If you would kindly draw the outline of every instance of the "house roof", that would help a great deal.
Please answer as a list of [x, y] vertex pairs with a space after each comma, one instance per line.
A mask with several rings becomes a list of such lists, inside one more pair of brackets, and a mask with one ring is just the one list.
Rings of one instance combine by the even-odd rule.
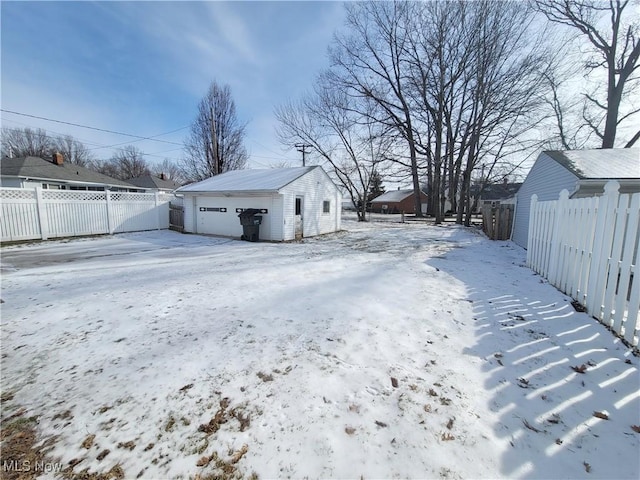
[[522, 183], [499, 183], [495, 184], [486, 185], [480, 193], [480, 186], [476, 185], [471, 187], [471, 195], [479, 195], [482, 199], [489, 200], [502, 200], [512, 198], [517, 192], [522, 184]]
[[414, 191], [413, 189], [407, 189], [403, 190], [395, 190], [383, 193], [383, 194], [373, 199], [372, 202], [399, 202], [403, 200], [412, 195], [413, 195]]
[[547, 151], [543, 152], [575, 175], [580, 179], [633, 179], [640, 178], [640, 149], [636, 148], [616, 149], [580, 150], [564, 151]]
[[39, 157], [20, 157], [18, 158], [2, 158], [0, 162], [0, 172], [2, 176], [9, 176], [42, 180], [49, 180], [65, 182], [88, 184], [89, 183], [103, 185], [135, 188], [135, 186], [129, 183], [74, 164], [66, 163], [58, 165]]
[[177, 190], [178, 193], [199, 192], [256, 192], [260, 191], [269, 192], [275, 192], [307, 173], [316, 168], [322, 168], [318, 166], [306, 167], [236, 170], [226, 172], [212, 177], [199, 182], [184, 186]]
[[174, 190], [180, 187], [180, 184], [174, 181], [167, 179], [163, 179], [159, 177], [154, 175], [149, 174], [141, 176], [128, 179], [127, 181], [132, 184], [144, 188], [153, 189]]

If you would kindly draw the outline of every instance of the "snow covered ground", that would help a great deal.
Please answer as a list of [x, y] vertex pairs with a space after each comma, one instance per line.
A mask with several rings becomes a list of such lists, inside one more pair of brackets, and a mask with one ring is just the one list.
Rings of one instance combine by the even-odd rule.
[[267, 478], [639, 478], [640, 435], [631, 428], [640, 425], [639, 359], [595, 320], [574, 310], [569, 299], [524, 266], [525, 252], [509, 242], [491, 242], [475, 231], [458, 227], [380, 222], [362, 224], [346, 219], [343, 232], [292, 244], [251, 243], [161, 231], [6, 247], [2, 248], [2, 391], [15, 394], [2, 410], [5, 416], [22, 407], [37, 416], [41, 439], [57, 435], [52, 455], [74, 471], [106, 472], [118, 464], [126, 478], [206, 478], [216, 473]]

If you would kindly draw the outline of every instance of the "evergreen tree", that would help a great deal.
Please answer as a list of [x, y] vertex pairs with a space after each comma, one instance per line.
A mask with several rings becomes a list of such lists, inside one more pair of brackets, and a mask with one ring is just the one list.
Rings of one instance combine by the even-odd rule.
[[367, 202], [371, 202], [372, 200], [385, 193], [385, 188], [382, 183], [383, 181], [381, 175], [376, 171], [374, 171], [371, 176], [370, 183], [369, 191], [367, 197]]

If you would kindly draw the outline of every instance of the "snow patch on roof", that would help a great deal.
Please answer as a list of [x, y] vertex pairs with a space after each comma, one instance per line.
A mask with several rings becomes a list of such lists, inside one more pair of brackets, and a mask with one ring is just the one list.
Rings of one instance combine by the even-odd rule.
[[640, 178], [640, 149], [636, 148], [621, 148], [616, 149], [575, 150], [569, 151], [545, 151], [545, 153], [573, 173], [582, 179], [627, 179]]
[[399, 202], [412, 195], [414, 191], [413, 189], [406, 189], [404, 190], [397, 190], [386, 192], [372, 200], [372, 202]]

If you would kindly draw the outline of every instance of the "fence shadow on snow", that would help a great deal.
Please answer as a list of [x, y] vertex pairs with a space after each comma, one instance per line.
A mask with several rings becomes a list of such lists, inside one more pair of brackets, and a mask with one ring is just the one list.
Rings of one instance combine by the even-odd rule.
[[[518, 261], [518, 247], [504, 243], [506, 254], [514, 254], [513, 265], [498, 264], [492, 266], [489, 255], [486, 261], [486, 276], [460, 266], [466, 260], [451, 251], [444, 257], [431, 258], [427, 262], [466, 284], [469, 300], [473, 302], [476, 342], [465, 349], [465, 354], [483, 359], [482, 369], [487, 374], [484, 387], [489, 394], [489, 407], [497, 416], [493, 434], [508, 443], [501, 459], [502, 474], [508, 478], [554, 478], [572, 471], [571, 477], [582, 478], [589, 476], [611, 478], [613, 472], [626, 472], [625, 477], [636, 478], [639, 470], [636, 453], [640, 444], [639, 435], [630, 428], [639, 423], [640, 399], [640, 380], [637, 367], [639, 359], [631, 354], [630, 350], [593, 318], [574, 309], [569, 299]], [[514, 278], [521, 278], [529, 288], [514, 288]], [[608, 414], [608, 420], [593, 416], [595, 412]], [[513, 293], [527, 291], [526, 296]], [[616, 435], [611, 435], [612, 426]]]

